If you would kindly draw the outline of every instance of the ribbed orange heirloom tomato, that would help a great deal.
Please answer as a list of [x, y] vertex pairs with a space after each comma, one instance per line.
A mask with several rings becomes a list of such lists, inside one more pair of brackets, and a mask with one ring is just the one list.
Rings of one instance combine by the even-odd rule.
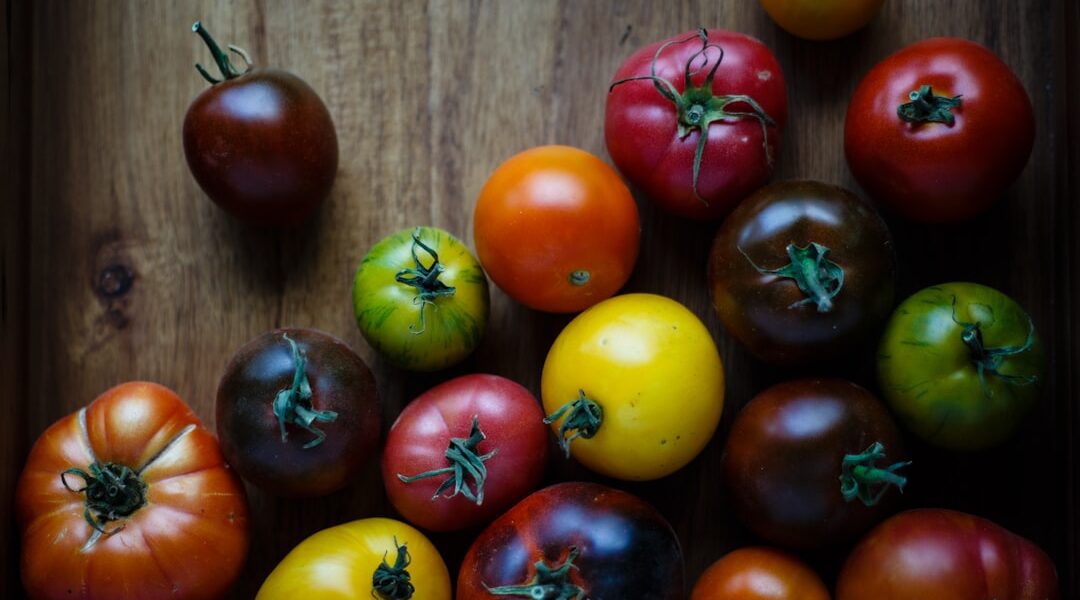
[[481, 191], [474, 214], [474, 238], [479, 259], [487, 273], [500, 288], [517, 301], [531, 308], [552, 313], [578, 312], [615, 294], [627, 281], [633, 269], [639, 250], [640, 225], [637, 207], [627, 187], [613, 168], [586, 151], [566, 146], [544, 146], [525, 151], [509, 159], [494, 171]]
[[226, 464], [216, 440], [192, 411], [173, 391], [154, 383], [130, 382], [111, 388], [86, 407], [58, 421], [43, 433], [31, 450], [16, 490], [16, 513], [22, 535], [22, 580], [31, 599], [65, 598], [127, 600], [222, 598], [236, 579], [245, 560], [249, 538], [246, 500], [243, 485]]
[[804, 563], [788, 553], [766, 547], [748, 547], [733, 551], [713, 563], [699, 578], [690, 596], [690, 600], [830, 600], [828, 590], [818, 575]]

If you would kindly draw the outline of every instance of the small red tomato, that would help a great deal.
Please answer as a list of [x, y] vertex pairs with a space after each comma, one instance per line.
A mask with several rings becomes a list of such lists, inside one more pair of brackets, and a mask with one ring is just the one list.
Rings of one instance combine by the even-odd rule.
[[392, 504], [405, 519], [432, 532], [458, 530], [486, 523], [532, 491], [539, 483], [547, 461], [548, 441], [544, 415], [536, 399], [527, 389], [508, 379], [493, 375], [468, 375], [445, 382], [425, 392], [407, 405], [389, 431], [382, 462], [384, 483]]
[[845, 153], [852, 173], [870, 196], [892, 212], [909, 219], [926, 222], [954, 222], [970, 218], [988, 209], [1023, 170], [1033, 147], [1035, 124], [1031, 102], [1020, 81], [1003, 61], [986, 48], [973, 42], [955, 38], [933, 38], [909, 45], [876, 65], [859, 84], [850, 102], [845, 123]]
[[799, 559], [785, 552], [766, 547], [749, 547], [735, 550], [713, 563], [699, 578], [691, 594], [690, 600], [830, 600], [828, 591], [821, 579], [815, 572]]
[[718, 219], [727, 214], [737, 203], [767, 181], [775, 161], [787, 115], [787, 97], [783, 74], [774, 54], [758, 40], [744, 34], [718, 29], [684, 33], [639, 49], [623, 63], [613, 77], [605, 112], [605, 138], [609, 154], [623, 175], [666, 210], [678, 215], [698, 219]]
[[[196, 22], [192, 28], [207, 43], [225, 81], [216, 80], [199, 64], [198, 71], [213, 85], [193, 101], [184, 119], [183, 140], [186, 160], [198, 184], [215, 203], [237, 218], [254, 224], [280, 226], [292, 224], [309, 216], [328, 195], [337, 171], [338, 149], [336, 133], [329, 113], [318, 95], [300, 78], [282, 70], [250, 68], [239, 72], [200, 23]], [[241, 50], [228, 46], [247, 62], [247, 55]]]

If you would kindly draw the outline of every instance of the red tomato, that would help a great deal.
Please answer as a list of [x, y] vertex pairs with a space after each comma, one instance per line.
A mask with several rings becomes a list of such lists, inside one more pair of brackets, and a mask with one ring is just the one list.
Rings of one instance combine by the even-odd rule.
[[474, 237], [479, 260], [489, 276], [502, 290], [519, 302], [537, 310], [559, 313], [578, 312], [615, 294], [628, 280], [638, 255], [640, 228], [637, 207], [628, 189], [614, 170], [597, 157], [580, 149], [564, 146], [544, 146], [522, 152], [509, 159], [493, 172], [481, 192], [474, 212]]
[[1035, 123], [1031, 103], [1021, 83], [1005, 63], [984, 46], [957, 38], [932, 38], [906, 47], [876, 65], [859, 84], [849, 105], [845, 125], [845, 151], [851, 171], [868, 194], [891, 211], [910, 219], [927, 222], [952, 222], [970, 218], [987, 209], [1021, 173], [1033, 148]]
[[425, 392], [407, 405], [389, 432], [382, 465], [385, 485], [392, 504], [405, 519], [421, 527], [435, 531], [458, 530], [486, 523], [532, 491], [539, 483], [547, 461], [548, 441], [544, 415], [535, 397], [521, 385], [502, 377], [491, 375], [467, 375], [444, 383]]
[[22, 579], [31, 598], [134, 599], [209, 599], [222, 597], [236, 579], [245, 560], [249, 538], [246, 497], [241, 482], [226, 465], [215, 438], [177, 395], [156, 383], [131, 382], [111, 388], [86, 407], [50, 426], [34, 444], [16, 489], [16, 514], [22, 534]]
[[699, 578], [689, 600], [830, 600], [828, 591], [820, 577], [804, 563], [792, 555], [767, 547], [751, 547], [735, 550], [713, 563]]
[[767, 181], [776, 158], [787, 115], [786, 87], [780, 65], [769, 49], [754, 37], [717, 28], [709, 31], [687, 32], [639, 49], [615, 72], [605, 111], [605, 138], [609, 154], [624, 176], [667, 210], [678, 215], [698, 219], [716, 219], [724, 216], [742, 199]]
[[868, 534], [850, 555], [839, 577], [836, 600], [910, 600], [1056, 600], [1060, 594], [1055, 568], [1047, 555], [1031, 542], [987, 520], [963, 513], [938, 509], [918, 509], [899, 514], [884, 522]]

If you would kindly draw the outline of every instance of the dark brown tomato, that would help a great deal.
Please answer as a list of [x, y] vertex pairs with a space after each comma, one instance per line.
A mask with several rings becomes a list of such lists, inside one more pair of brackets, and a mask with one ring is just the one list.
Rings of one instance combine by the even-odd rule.
[[227, 367], [218, 388], [216, 406], [217, 429], [226, 458], [244, 479], [273, 494], [288, 496], [314, 496], [323, 495], [344, 487], [376, 452], [380, 430], [379, 406], [374, 377], [364, 362], [343, 342], [326, 333], [309, 329], [279, 329], [262, 334], [238, 350]]
[[199, 68], [213, 84], [192, 102], [183, 121], [183, 140], [186, 159], [195, 179], [210, 198], [229, 213], [244, 221], [261, 225], [282, 226], [295, 223], [309, 216], [329, 194], [337, 170], [338, 152], [336, 132], [327, 108], [308, 84], [291, 73], [274, 69], [252, 69], [239, 73], [198, 22], [193, 29], [207, 40], [225, 79], [219, 83]]
[[723, 223], [714, 241], [709, 259], [708, 276], [715, 309], [727, 331], [759, 359], [775, 364], [792, 365], [826, 361], [848, 351], [878, 330], [890, 313], [894, 295], [896, 258], [891, 236], [883, 220], [870, 205], [843, 188], [812, 181], [788, 181], [766, 186], [745, 200]]
[[848, 541], [888, 514], [898, 493], [890, 487], [903, 487], [905, 480], [899, 469], [907, 464], [899, 461], [904, 455], [900, 433], [884, 406], [864, 388], [841, 379], [791, 381], [773, 386], [753, 398], [737, 416], [728, 438], [722, 463], [723, 476], [735, 514], [750, 529], [767, 540], [786, 547], [804, 549], [824, 547]]

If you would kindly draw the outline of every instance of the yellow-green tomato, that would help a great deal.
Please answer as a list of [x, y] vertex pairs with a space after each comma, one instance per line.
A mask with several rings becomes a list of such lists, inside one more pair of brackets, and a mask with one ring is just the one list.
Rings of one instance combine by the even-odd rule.
[[880, 10], [884, 0], [760, 0], [762, 6], [776, 24], [797, 37], [812, 40], [830, 40], [845, 36], [859, 29], [868, 23]]
[[486, 325], [489, 308], [489, 294], [487, 280], [479, 263], [460, 240], [443, 230], [431, 226], [398, 231], [378, 242], [363, 259], [355, 274], [353, 290], [353, 305], [358, 326], [368, 343], [390, 362], [402, 368], [417, 371], [434, 371], [454, 365], [468, 356], [479, 343]]
[[306, 539], [293, 549], [270, 574], [258, 592], [255, 600], [298, 600], [304, 598], [317, 598], [321, 600], [350, 600], [358, 598], [432, 600], [449, 600], [451, 596], [450, 577], [444, 561], [432, 543], [416, 529], [402, 522], [385, 518], [370, 518], [354, 521], [319, 531]]
[[718, 425], [723, 406], [724, 382], [722, 362], [710, 333], [696, 315], [675, 300], [651, 294], [629, 294], [608, 299], [586, 310], [567, 325], [550, 349], [543, 368], [541, 390], [545, 412], [564, 449], [587, 467], [601, 474], [626, 480], [650, 480], [666, 476], [687, 464], [706, 446]]

